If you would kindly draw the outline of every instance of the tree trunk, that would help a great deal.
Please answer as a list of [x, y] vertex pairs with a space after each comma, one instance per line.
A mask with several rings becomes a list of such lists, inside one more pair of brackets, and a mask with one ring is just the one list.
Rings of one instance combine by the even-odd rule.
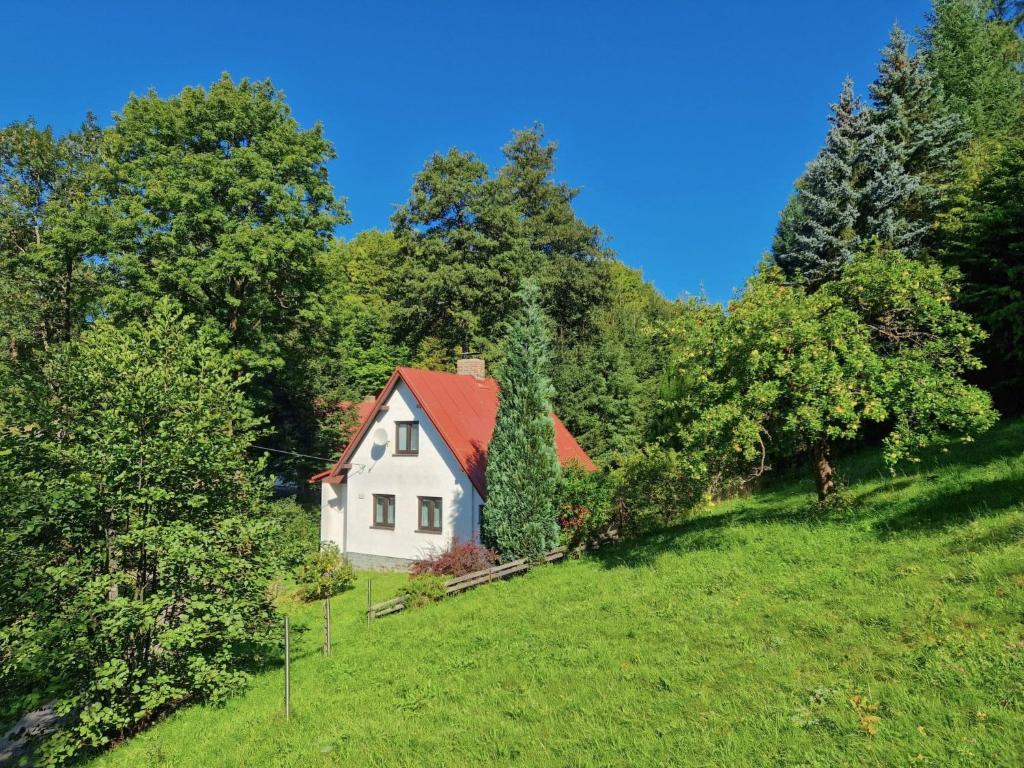
[[814, 465], [816, 483], [819, 501], [823, 501], [835, 491], [834, 472], [831, 461], [831, 448], [826, 438], [820, 438], [813, 443], [812, 450], [812, 458]]
[[242, 300], [247, 282], [245, 278], [230, 278], [231, 295], [238, 300], [238, 305], [230, 308], [228, 325], [231, 333], [234, 334], [238, 331], [240, 314], [242, 310]]
[[74, 276], [74, 263], [70, 258], [66, 258], [61, 293], [62, 329], [62, 341], [67, 341], [71, 339], [72, 335], [72, 295]]
[[112, 527], [104, 527], [104, 534], [106, 549], [106, 570], [111, 579], [108, 589], [108, 600], [113, 601], [119, 598], [119, 590], [117, 582], [112, 578], [118, 571], [117, 558], [114, 541], [116, 533]]

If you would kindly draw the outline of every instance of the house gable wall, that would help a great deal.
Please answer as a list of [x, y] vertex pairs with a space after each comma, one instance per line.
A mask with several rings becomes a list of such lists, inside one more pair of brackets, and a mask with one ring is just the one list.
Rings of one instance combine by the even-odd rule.
[[[356, 562], [364, 563], [369, 555], [384, 564], [417, 559], [448, 545], [454, 536], [467, 541], [478, 533], [480, 497], [450, 450], [403, 381], [399, 380], [360, 442], [349, 455], [346, 483], [322, 483], [321, 537], [333, 541]], [[442, 530], [440, 534], [418, 531], [418, 499], [421, 495], [442, 498]], [[396, 455], [395, 422], [414, 421], [419, 422], [419, 443], [417, 456]], [[395, 496], [395, 525], [393, 530], [373, 527], [373, 494], [386, 494]], [[384, 446], [374, 446], [374, 433], [383, 428], [389, 442]]]

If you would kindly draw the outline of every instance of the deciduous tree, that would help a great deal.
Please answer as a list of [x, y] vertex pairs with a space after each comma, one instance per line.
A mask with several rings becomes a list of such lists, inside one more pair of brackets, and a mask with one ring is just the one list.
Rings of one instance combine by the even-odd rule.
[[0, 605], [0, 640], [6, 649], [0, 669], [0, 686], [15, 695], [28, 688], [36, 699], [50, 695], [71, 721], [49, 744], [45, 754], [55, 762], [127, 734], [178, 705], [195, 700], [219, 700], [236, 691], [246, 678], [244, 670], [271, 650], [271, 611], [264, 584], [272, 570], [267, 547], [270, 531], [260, 512], [268, 491], [261, 463], [246, 456], [259, 426], [242, 393], [246, 380], [220, 351], [196, 335], [196, 323], [184, 318], [165, 301], [156, 304], [147, 322], [129, 321], [119, 327], [105, 320], [60, 349], [43, 369], [45, 386], [0, 403], [0, 518], [3, 527], [4, 599]]
[[889, 425], [884, 454], [891, 466], [902, 460], [913, 460], [919, 450], [946, 435], [969, 436], [990, 426], [995, 417], [987, 394], [965, 382], [964, 374], [980, 365], [970, 349], [983, 335], [969, 316], [953, 307], [955, 284], [943, 268], [875, 248], [854, 258], [841, 278], [808, 295], [800, 286], [786, 285], [778, 271], [771, 267], [752, 278], [742, 296], [730, 304], [728, 311], [698, 302], [690, 305], [673, 327], [676, 350], [663, 416], [668, 445], [679, 450], [689, 464], [688, 475], [711, 484], [760, 477], [778, 458], [802, 454], [811, 458], [819, 496], [823, 500], [835, 490], [833, 442], [859, 436], [866, 421]]
[[22, 362], [36, 350], [48, 351], [51, 347], [74, 337], [85, 323], [86, 315], [93, 310], [96, 291], [95, 256], [98, 246], [98, 222], [94, 211], [86, 204], [92, 182], [90, 172], [98, 153], [100, 131], [90, 114], [79, 130], [56, 138], [51, 127], [39, 128], [33, 120], [12, 124], [0, 130], [0, 305], [0, 329], [8, 359]]
[[207, 89], [191, 87], [168, 99], [151, 92], [130, 99], [105, 137], [97, 202], [104, 212], [109, 232], [105, 253], [106, 311], [119, 322], [146, 316], [161, 297], [169, 297], [207, 328], [252, 377], [248, 391], [260, 413], [273, 418], [279, 443], [306, 447], [310, 438], [308, 399], [290, 389], [308, 362], [304, 336], [322, 319], [316, 293], [322, 282], [318, 257], [331, 245], [334, 225], [348, 221], [345, 206], [334, 197], [325, 163], [335, 155], [320, 126], [301, 130], [280, 93], [269, 81], [233, 81], [226, 75]]

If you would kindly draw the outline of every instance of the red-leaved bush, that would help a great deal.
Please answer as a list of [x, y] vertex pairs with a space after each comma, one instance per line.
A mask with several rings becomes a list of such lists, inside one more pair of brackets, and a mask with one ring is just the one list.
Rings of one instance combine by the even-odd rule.
[[414, 577], [427, 574], [455, 577], [488, 568], [498, 563], [500, 558], [497, 552], [473, 541], [460, 541], [456, 536], [447, 549], [439, 551], [425, 558], [415, 561], [410, 569], [410, 575]]

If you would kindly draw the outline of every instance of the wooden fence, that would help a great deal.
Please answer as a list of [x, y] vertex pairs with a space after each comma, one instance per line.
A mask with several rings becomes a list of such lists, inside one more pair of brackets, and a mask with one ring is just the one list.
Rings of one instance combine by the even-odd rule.
[[[519, 559], [450, 579], [445, 585], [447, 597], [480, 585], [528, 571], [534, 564], [525, 559]], [[399, 612], [406, 608], [403, 595], [369, 606], [367, 610], [368, 620]], [[549, 563], [557, 561], [565, 557], [566, 547], [559, 547], [546, 553], [542, 562]]]

